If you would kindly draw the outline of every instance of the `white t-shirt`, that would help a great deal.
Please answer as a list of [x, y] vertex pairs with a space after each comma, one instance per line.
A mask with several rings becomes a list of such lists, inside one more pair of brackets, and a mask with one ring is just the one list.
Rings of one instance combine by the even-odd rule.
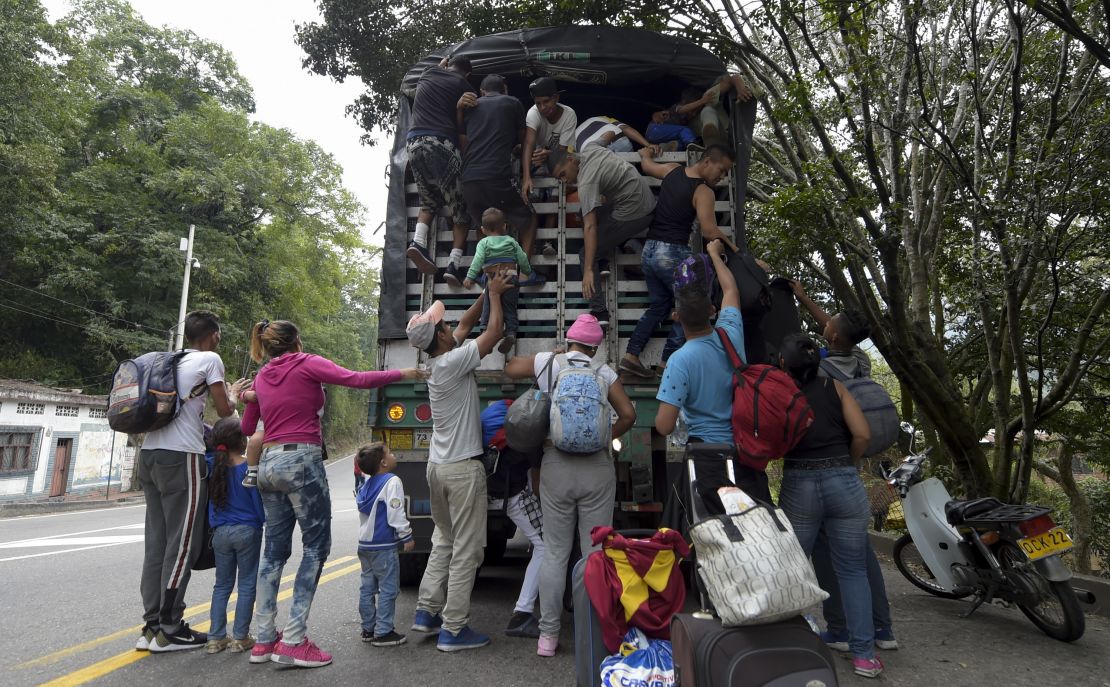
[[438, 465], [463, 461], [482, 454], [483, 450], [478, 387], [473, 372], [479, 367], [481, 360], [476, 340], [471, 339], [461, 344], [451, 351], [431, 359], [429, 363], [430, 377], [428, 381], [429, 399], [432, 412], [433, 433], [429, 449], [429, 461]]
[[535, 105], [529, 109], [526, 116], [526, 127], [536, 131], [536, 148], [547, 148], [553, 150], [558, 146], [562, 146], [572, 149], [574, 145], [575, 131], [577, 127], [577, 117], [574, 110], [561, 104], [556, 105], [562, 110], [562, 114], [556, 122], [552, 123], [543, 116]]
[[[553, 392], [554, 383], [561, 369], [558, 359], [552, 361], [550, 370], [544, 371], [549, 359], [558, 354], [549, 352], [537, 353], [534, 359], [534, 373], [539, 389], [549, 394]], [[597, 369], [598, 373], [608, 386], [612, 386], [618, 379], [617, 374], [606, 364]], [[579, 351], [571, 351], [566, 354], [568, 360], [593, 365], [592, 358]]]
[[186, 354], [178, 361], [176, 377], [178, 395], [184, 401], [198, 385], [206, 385], [204, 391], [194, 398], [185, 401], [174, 420], [163, 428], [146, 434], [142, 446], [144, 450], [159, 449], [202, 454], [206, 451], [203, 436], [203, 415], [208, 394], [207, 386], [224, 381], [225, 369], [222, 359], [217, 353], [209, 351], [203, 352], [186, 348]]

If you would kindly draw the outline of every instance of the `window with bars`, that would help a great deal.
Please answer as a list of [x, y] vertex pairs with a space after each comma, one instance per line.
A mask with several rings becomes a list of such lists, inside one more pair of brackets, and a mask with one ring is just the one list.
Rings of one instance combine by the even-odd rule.
[[55, 412], [56, 416], [65, 417], [78, 417], [80, 408], [78, 406], [62, 405], [58, 405]]
[[107, 410], [103, 408], [90, 407], [89, 410], [89, 417], [93, 419], [102, 419], [107, 418]]
[[21, 402], [17, 404], [16, 414], [36, 415], [41, 415], [45, 413], [45, 404], [41, 403]]
[[32, 452], [35, 439], [35, 433], [29, 432], [0, 432], [0, 474], [27, 471], [34, 468], [34, 460]]

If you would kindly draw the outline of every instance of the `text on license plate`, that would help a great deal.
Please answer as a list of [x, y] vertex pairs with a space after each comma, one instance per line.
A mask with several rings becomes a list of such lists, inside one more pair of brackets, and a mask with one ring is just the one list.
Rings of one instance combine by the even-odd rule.
[[1051, 530], [1040, 535], [1018, 540], [1018, 544], [1030, 560], [1036, 560], [1051, 555], [1063, 552], [1072, 548], [1073, 544], [1071, 539], [1064, 529], [1060, 527], [1056, 527]]

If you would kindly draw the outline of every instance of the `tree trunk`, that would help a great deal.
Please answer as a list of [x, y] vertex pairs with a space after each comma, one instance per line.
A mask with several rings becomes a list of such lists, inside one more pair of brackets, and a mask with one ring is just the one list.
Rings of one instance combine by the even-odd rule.
[[1070, 533], [1075, 545], [1073, 551], [1073, 566], [1080, 574], [1092, 574], [1091, 557], [1091, 541], [1092, 519], [1089, 500], [1079, 487], [1072, 472], [1074, 449], [1069, 442], [1064, 442], [1060, 446], [1054, 467], [1042, 461], [1035, 461], [1034, 466], [1038, 472], [1059, 484], [1069, 499], [1071, 514]]

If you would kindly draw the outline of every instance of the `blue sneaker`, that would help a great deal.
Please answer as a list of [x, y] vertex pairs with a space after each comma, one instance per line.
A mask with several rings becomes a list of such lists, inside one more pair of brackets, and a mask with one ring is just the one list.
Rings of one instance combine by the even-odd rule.
[[481, 648], [489, 644], [491, 639], [487, 636], [476, 632], [465, 626], [456, 635], [444, 629], [440, 629], [437, 646], [438, 651], [453, 652]]
[[842, 652], [846, 652], [850, 651], [847, 632], [838, 632], [826, 630], [820, 633], [822, 641], [830, 648], [836, 651]]
[[427, 634], [439, 632], [442, 625], [442, 617], [423, 610], [416, 610], [412, 627], [412, 631]]
[[518, 281], [518, 286], [542, 286], [547, 282], [547, 278], [542, 274], [535, 270], [526, 279]]
[[875, 646], [880, 649], [885, 650], [896, 650], [900, 647], [894, 635], [891, 628], [876, 628], [874, 638]]

